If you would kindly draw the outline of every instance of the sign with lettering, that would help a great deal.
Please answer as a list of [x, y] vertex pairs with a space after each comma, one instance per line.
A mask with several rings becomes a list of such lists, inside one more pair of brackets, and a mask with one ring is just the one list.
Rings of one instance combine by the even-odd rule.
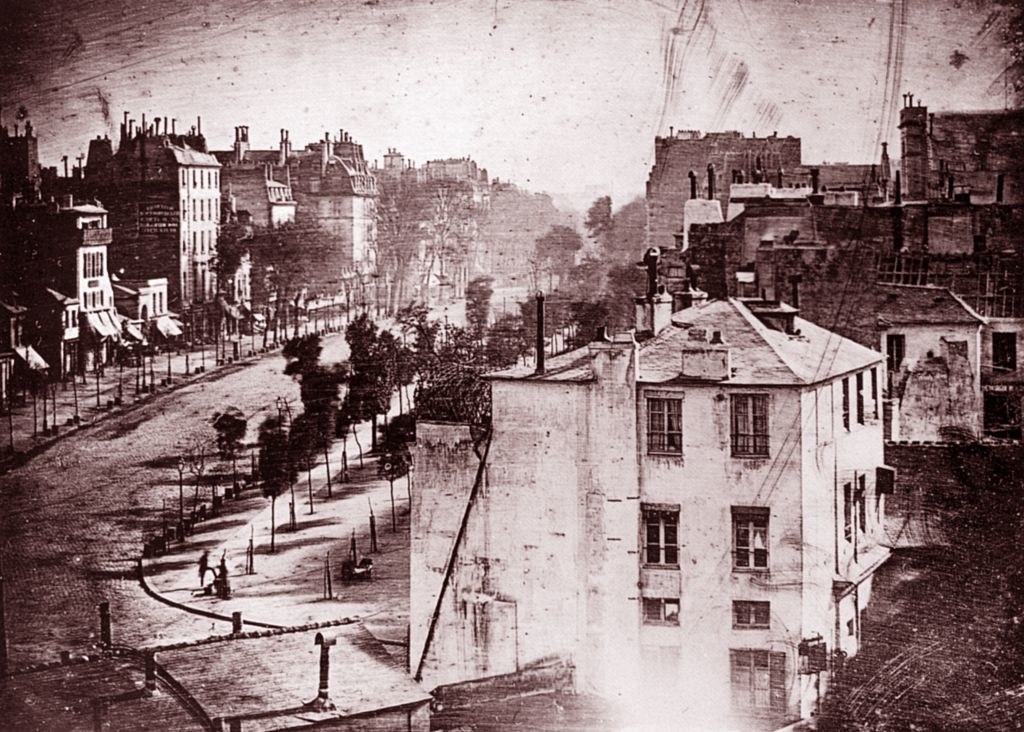
[[155, 234], [177, 234], [179, 213], [176, 206], [163, 203], [142, 203], [139, 208], [138, 223], [140, 233]]

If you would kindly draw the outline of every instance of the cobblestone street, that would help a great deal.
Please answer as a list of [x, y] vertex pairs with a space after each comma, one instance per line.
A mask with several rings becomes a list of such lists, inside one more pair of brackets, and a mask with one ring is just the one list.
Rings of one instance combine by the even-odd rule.
[[[297, 385], [283, 373], [284, 358], [273, 354], [253, 363], [230, 365], [202, 380], [161, 395], [68, 436], [21, 467], [0, 478], [3, 523], [7, 633], [11, 669], [55, 659], [61, 650], [84, 654], [99, 637], [98, 603], [110, 601], [114, 642], [134, 645], [202, 638], [217, 630], [214, 621], [171, 608], [147, 596], [136, 579], [136, 564], [144, 541], [161, 529], [165, 507], [169, 514], [179, 499], [177, 460], [179, 451], [192, 436], [212, 441], [211, 414], [230, 405], [239, 408], [249, 419], [248, 443], [253, 441], [261, 418], [275, 409], [276, 398], [289, 398], [293, 411], [301, 411]], [[325, 338], [324, 361], [345, 357], [344, 336], [337, 334]], [[249, 510], [260, 510], [263, 499], [253, 499]]]

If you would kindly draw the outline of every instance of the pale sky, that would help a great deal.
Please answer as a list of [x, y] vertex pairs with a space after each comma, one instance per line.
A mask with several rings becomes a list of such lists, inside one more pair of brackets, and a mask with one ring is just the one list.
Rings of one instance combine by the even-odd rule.
[[[642, 193], [653, 157], [653, 136], [678, 128], [802, 136], [805, 161], [875, 161], [880, 139], [899, 142], [893, 116], [903, 92], [912, 91], [932, 109], [1001, 109], [1005, 95], [1000, 73], [1007, 60], [998, 40], [1006, 7], [991, 0], [585, 0], [472, 0], [423, 1], [231, 0], [203, 3], [103, 0], [0, 2], [0, 100], [8, 126], [18, 105], [26, 106], [39, 136], [43, 164], [57, 165], [62, 154], [77, 155], [97, 133], [114, 135], [124, 109], [134, 117], [177, 117], [180, 130], [200, 115], [211, 148], [229, 149], [235, 125], [248, 124], [253, 147], [276, 147], [279, 127], [289, 128], [294, 147], [345, 128], [362, 145], [371, 162], [393, 146], [415, 161], [469, 155], [495, 175], [535, 190], [567, 194], [581, 204], [605, 192], [619, 205]], [[968, 56], [958, 70], [949, 62], [954, 50]]]

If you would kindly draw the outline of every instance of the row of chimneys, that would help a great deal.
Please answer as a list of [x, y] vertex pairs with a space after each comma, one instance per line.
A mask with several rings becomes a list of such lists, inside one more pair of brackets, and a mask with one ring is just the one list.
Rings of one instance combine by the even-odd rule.
[[[129, 118], [129, 112], [124, 110], [121, 128], [121, 138], [131, 138], [137, 135], [161, 135], [160, 127], [163, 122], [164, 130], [162, 134], [176, 135], [176, 118], [160, 117], [155, 117], [153, 123], [147, 126], [145, 113], [141, 117], [141, 121], [138, 128], [134, 127], [137, 121]], [[190, 128], [191, 135], [201, 135], [201, 117], [197, 116], [195, 125]]]

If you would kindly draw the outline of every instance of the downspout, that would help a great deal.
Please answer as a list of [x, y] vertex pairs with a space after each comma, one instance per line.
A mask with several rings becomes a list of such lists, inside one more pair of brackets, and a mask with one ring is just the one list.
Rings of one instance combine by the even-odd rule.
[[417, 682], [422, 681], [422, 675], [424, 663], [435, 633], [446, 591], [450, 584], [456, 561], [458, 557], [458, 550], [463, 540], [467, 527], [470, 514], [475, 504], [484, 476], [492, 434], [488, 432], [483, 452], [470, 495], [461, 521], [460, 526], [447, 561], [441, 588], [433, 611], [422, 651], [417, 666], [414, 678]]

